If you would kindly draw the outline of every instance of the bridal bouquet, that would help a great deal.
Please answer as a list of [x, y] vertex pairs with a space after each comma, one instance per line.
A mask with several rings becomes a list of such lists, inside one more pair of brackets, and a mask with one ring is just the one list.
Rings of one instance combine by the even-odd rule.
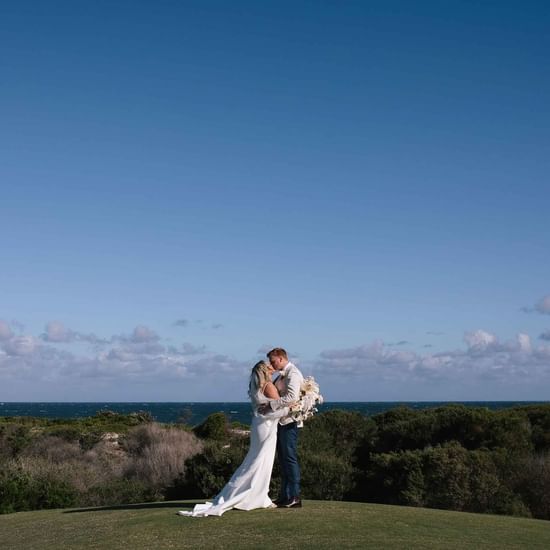
[[310, 376], [305, 378], [301, 385], [299, 401], [290, 407], [290, 416], [299, 421], [303, 421], [309, 418], [319, 410], [315, 406], [323, 404], [323, 398], [320, 393], [319, 386], [313, 377]]

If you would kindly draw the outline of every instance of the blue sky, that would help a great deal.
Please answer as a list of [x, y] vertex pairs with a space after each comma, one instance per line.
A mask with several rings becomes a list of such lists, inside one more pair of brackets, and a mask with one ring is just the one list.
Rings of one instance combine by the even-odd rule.
[[328, 400], [547, 399], [550, 376], [550, 296], [549, 212], [550, 124], [548, 71], [550, 8], [543, 2], [33, 2], [24, 1], [0, 6], [0, 228], [3, 243], [0, 268], [0, 400], [245, 400], [248, 369], [269, 346], [285, 346], [306, 374], [315, 374]]

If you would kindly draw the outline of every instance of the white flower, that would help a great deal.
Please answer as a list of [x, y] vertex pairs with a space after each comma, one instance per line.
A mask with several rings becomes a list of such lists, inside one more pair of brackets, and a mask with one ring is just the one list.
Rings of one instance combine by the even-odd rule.
[[315, 381], [313, 377], [306, 377], [302, 383], [300, 393], [300, 400], [290, 408], [290, 414], [296, 421], [303, 421], [309, 418], [318, 411], [315, 405], [319, 405], [323, 403], [323, 398], [319, 390], [319, 386]]

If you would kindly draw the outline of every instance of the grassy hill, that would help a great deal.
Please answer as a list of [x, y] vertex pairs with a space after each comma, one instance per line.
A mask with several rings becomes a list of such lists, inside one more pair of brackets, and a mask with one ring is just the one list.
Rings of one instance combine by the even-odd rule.
[[175, 515], [177, 510], [189, 508], [193, 503], [164, 502], [114, 507], [24, 512], [0, 516], [0, 547], [4, 550], [26, 549], [102, 549], [235, 548], [281, 547], [286, 549], [299, 548], [348, 548], [465, 549], [550, 549], [550, 523], [546, 521], [415, 508], [345, 502], [307, 501], [301, 510], [259, 510], [250, 512], [230, 511], [220, 518], [186, 518]]

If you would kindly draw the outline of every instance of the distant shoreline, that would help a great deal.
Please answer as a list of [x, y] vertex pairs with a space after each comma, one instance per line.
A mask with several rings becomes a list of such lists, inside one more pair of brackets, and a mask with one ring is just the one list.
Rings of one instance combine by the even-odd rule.
[[[215, 412], [223, 412], [233, 422], [249, 424], [251, 416], [250, 402], [201, 402], [197, 401], [167, 402], [147, 402], [143, 401], [121, 402], [29, 402], [18, 402], [0, 401], [0, 417], [79, 418], [94, 416], [98, 412], [108, 410], [122, 414], [127, 414], [144, 411], [150, 413], [154, 420], [164, 423], [176, 423], [181, 422], [196, 425]], [[357, 412], [369, 416], [376, 415], [400, 406], [404, 406], [417, 410], [453, 405], [462, 405], [468, 407], [480, 407], [494, 410], [550, 403], [549, 401], [456, 401], [328, 401], [318, 408], [321, 413], [334, 409]]]

